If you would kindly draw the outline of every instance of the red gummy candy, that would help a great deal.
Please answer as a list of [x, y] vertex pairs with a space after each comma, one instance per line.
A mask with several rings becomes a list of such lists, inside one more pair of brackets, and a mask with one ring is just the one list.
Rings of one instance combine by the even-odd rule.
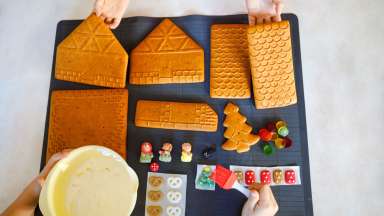
[[296, 182], [296, 180], [295, 171], [291, 169], [290, 170], [286, 170], [285, 173], [285, 182], [288, 184], [295, 184]]
[[155, 162], [154, 162], [150, 164], [150, 170], [151, 172], [155, 172], [159, 171], [159, 164]]
[[292, 146], [292, 140], [288, 137], [286, 137], [284, 138], [285, 148], [288, 148]]
[[259, 130], [259, 135], [261, 140], [266, 141], [270, 141], [272, 138], [272, 133], [266, 129], [264, 128], [263, 128]]
[[248, 185], [253, 185], [251, 184], [255, 183], [256, 180], [254, 171], [250, 170], [249, 170], [245, 172], [245, 183]]
[[262, 170], [260, 173], [260, 179], [262, 184], [270, 184], [271, 182], [271, 174], [269, 170]]
[[274, 122], [271, 122], [266, 125], [266, 129], [271, 132], [276, 132], [276, 127]]

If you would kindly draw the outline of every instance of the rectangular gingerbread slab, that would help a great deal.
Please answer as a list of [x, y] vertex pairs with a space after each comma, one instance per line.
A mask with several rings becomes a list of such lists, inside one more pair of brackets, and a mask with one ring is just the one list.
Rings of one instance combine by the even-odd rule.
[[210, 77], [210, 96], [213, 98], [234, 98], [238, 99], [245, 98], [250, 98], [251, 94], [250, 79], [250, 69], [247, 34], [247, 24], [217, 24], [211, 26], [211, 54]]
[[186, 103], [176, 102], [154, 101], [141, 100], [137, 102], [136, 110], [135, 125], [139, 127], [160, 128], [167, 129], [184, 130], [215, 132], [217, 129], [218, 118], [216, 113], [208, 104], [202, 103]]
[[[297, 90], [297, 104], [285, 107], [270, 109], [255, 109], [253, 99], [243, 99], [234, 101], [247, 118], [247, 122], [254, 128], [253, 133], [265, 126], [266, 122], [280, 119], [284, 119], [289, 126], [290, 137], [294, 145], [289, 149], [277, 151], [275, 155], [269, 156], [264, 156], [259, 146], [253, 146], [250, 151], [240, 156], [237, 152], [221, 151], [221, 144], [226, 140], [223, 136], [225, 129], [222, 124], [225, 118], [223, 111], [229, 100], [212, 99], [209, 94], [210, 83], [207, 78], [205, 82], [183, 85], [127, 85], [129, 92], [129, 118], [127, 144], [127, 162], [136, 172], [143, 185], [139, 187], [136, 205], [132, 215], [137, 216], [145, 215], [145, 209], [146, 189], [145, 184], [149, 167], [139, 163], [140, 144], [144, 141], [151, 141], [156, 154], [164, 142], [172, 142], [174, 146], [172, 163], [160, 163], [160, 172], [186, 174], [188, 179], [186, 210], [185, 215], [190, 216], [216, 215], [225, 216], [241, 215], [241, 209], [246, 201], [245, 197], [234, 190], [226, 191], [216, 188], [215, 192], [196, 190], [194, 186], [196, 171], [196, 164], [201, 163], [203, 150], [212, 145], [216, 145], [216, 153], [203, 163], [213, 165], [220, 163], [227, 167], [231, 165], [254, 166], [277, 166], [296, 165], [301, 167], [301, 185], [288, 187], [272, 187], [273, 192], [279, 205], [278, 216], [309, 216], [313, 215], [308, 147], [302, 74], [300, 51], [299, 26], [297, 17], [292, 14], [283, 14], [283, 19], [290, 22], [295, 79]], [[134, 125], [135, 109], [138, 100], [175, 101], [195, 101], [207, 103], [217, 112], [219, 122], [217, 132], [211, 133], [181, 130], [167, 130], [138, 127]], [[198, 15], [170, 18], [174, 23], [181, 28], [205, 50], [205, 65], [206, 77], [209, 77], [210, 45], [210, 33], [212, 24], [248, 24], [248, 15], [215, 16], [202, 16]], [[133, 49], [164, 19], [151, 17], [130, 17], [123, 20], [118, 28], [113, 31], [116, 37], [128, 52]], [[59, 22], [57, 29], [55, 47], [79, 24], [82, 20], [67, 20]], [[94, 87], [77, 83], [58, 80], [54, 78], [54, 70], [52, 70], [50, 90], [79, 89], [89, 89]], [[190, 142], [193, 146], [193, 159], [191, 163], [180, 162], [180, 145], [184, 142]], [[49, 103], [42, 155], [41, 169], [44, 167], [47, 146], [49, 122]]]
[[65, 149], [72, 149], [86, 145], [100, 145], [110, 148], [119, 153], [122, 157], [126, 157], [126, 147], [128, 96], [128, 91], [124, 89], [118, 89], [114, 90], [79, 90], [53, 91], [51, 98], [50, 120], [48, 136], [47, 156], [47, 160], [55, 153], [59, 152]]
[[252, 72], [252, 81], [255, 105], [257, 109], [262, 109], [283, 107], [297, 103], [296, 87], [295, 82], [294, 68], [292, 56], [291, 37], [289, 21], [284, 21], [280, 22], [254, 25], [248, 28], [249, 53]]

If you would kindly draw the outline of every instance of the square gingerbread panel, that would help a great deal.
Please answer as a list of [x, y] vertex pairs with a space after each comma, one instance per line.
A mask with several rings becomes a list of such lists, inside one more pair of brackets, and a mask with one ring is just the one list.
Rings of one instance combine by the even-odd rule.
[[51, 96], [50, 119], [48, 137], [48, 142], [46, 160], [48, 160], [54, 153], [59, 152], [65, 149], [71, 149], [87, 145], [101, 145], [112, 149], [125, 158], [126, 154], [127, 115], [128, 109], [128, 90], [124, 89], [117, 89], [113, 90], [75, 90], [53, 91]]
[[248, 47], [247, 34], [247, 24], [217, 24], [211, 26], [211, 54], [210, 77], [210, 96], [213, 98], [250, 98], [251, 94], [250, 79], [250, 68]]

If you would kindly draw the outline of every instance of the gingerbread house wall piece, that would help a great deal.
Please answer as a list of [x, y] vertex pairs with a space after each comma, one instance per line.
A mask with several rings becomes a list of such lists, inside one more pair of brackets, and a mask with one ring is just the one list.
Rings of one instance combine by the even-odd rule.
[[165, 19], [131, 52], [130, 79], [130, 84], [158, 84], [181, 83], [189, 83], [204, 82], [204, 50], [182, 30], [169, 19]]

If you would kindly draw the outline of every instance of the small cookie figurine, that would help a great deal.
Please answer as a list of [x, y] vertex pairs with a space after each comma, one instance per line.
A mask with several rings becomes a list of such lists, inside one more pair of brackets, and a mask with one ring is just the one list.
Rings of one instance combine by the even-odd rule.
[[161, 186], [163, 184], [164, 180], [162, 177], [158, 176], [150, 176], [149, 179], [149, 183], [151, 186], [156, 188]]
[[152, 190], [148, 192], [148, 196], [149, 200], [151, 200], [153, 202], [157, 202], [161, 200], [163, 196], [163, 192], [161, 191]]
[[162, 214], [163, 210], [161, 206], [147, 206], [147, 212], [149, 216], [160, 216]]
[[161, 150], [159, 150], [159, 160], [163, 162], [171, 162], [172, 160], [171, 154], [172, 148], [172, 144], [170, 143], [164, 143]]
[[184, 162], [191, 162], [192, 160], [192, 155], [193, 157], [192, 150], [192, 145], [189, 143], [184, 143], [182, 144], [181, 161]]
[[153, 157], [152, 146], [152, 144], [148, 142], [143, 142], [141, 145], [140, 164], [141, 163], [150, 163]]

